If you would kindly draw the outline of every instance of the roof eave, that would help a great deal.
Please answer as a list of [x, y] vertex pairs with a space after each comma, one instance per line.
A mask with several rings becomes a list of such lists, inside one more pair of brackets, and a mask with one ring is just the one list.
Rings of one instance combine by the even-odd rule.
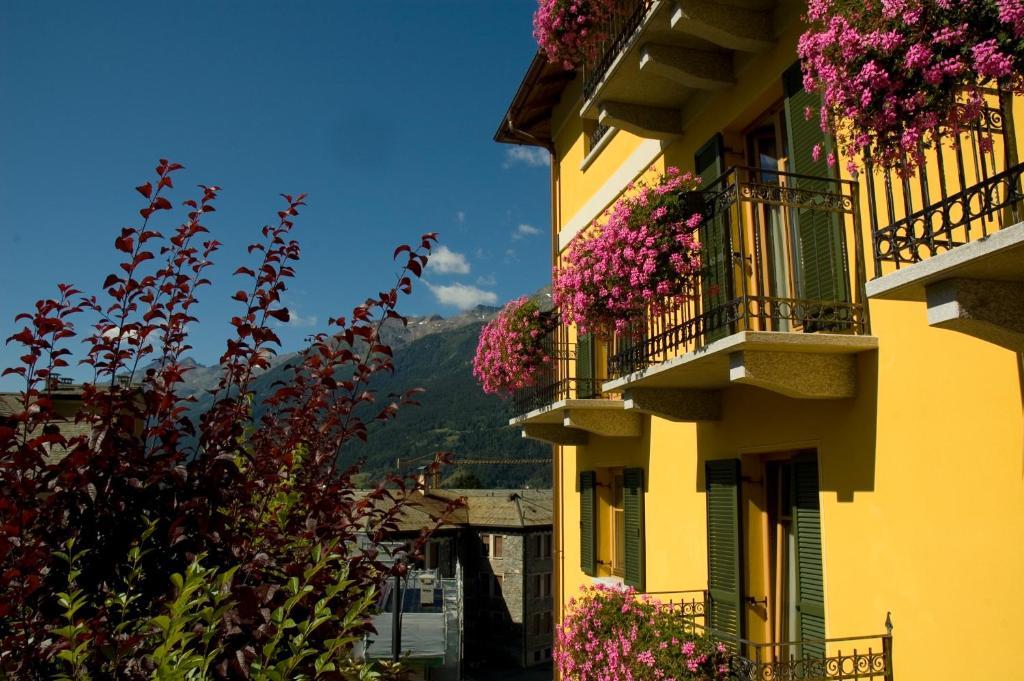
[[557, 103], [563, 89], [575, 76], [573, 72], [563, 70], [560, 66], [551, 64], [539, 50], [533, 57], [526, 73], [493, 138], [497, 142], [541, 147], [550, 150], [554, 147], [550, 134], [539, 134], [535, 131], [520, 129], [517, 124], [521, 121], [524, 110], [531, 107], [540, 110], [549, 122], [552, 109]]

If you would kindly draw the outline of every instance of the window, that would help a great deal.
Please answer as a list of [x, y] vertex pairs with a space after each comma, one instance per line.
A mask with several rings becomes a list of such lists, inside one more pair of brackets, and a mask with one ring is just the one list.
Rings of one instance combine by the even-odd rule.
[[540, 533], [533, 536], [533, 555], [537, 558], [551, 558], [552, 537], [551, 533]]
[[613, 129], [609, 126], [603, 125], [592, 119], [584, 119], [583, 124], [585, 140], [585, 153], [589, 154], [595, 150], [602, 141]]
[[611, 539], [612, 553], [612, 573], [617, 576], [625, 576], [625, 524], [624, 501], [624, 477], [622, 471], [616, 471], [613, 476], [612, 487], [612, 502], [611, 506], [612, 520], [611, 527], [612, 535]]
[[640, 468], [608, 468], [595, 471], [581, 471], [580, 476], [580, 544], [581, 566], [584, 573], [593, 577], [617, 576], [622, 578], [625, 583], [643, 592], [645, 580], [644, 470]]
[[551, 648], [545, 648], [544, 651], [544, 658], [547, 659], [551, 659], [552, 652]]
[[480, 573], [478, 580], [478, 593], [482, 596], [489, 596], [491, 593], [491, 575], [488, 573]]
[[538, 573], [531, 576], [531, 596], [534, 598], [551, 598], [551, 573]]
[[499, 558], [503, 557], [503, 544], [504, 536], [492, 534], [481, 534], [481, 555], [485, 557]]
[[504, 574], [495, 574], [493, 580], [491, 594], [492, 597], [501, 598], [503, 595], [503, 590]]

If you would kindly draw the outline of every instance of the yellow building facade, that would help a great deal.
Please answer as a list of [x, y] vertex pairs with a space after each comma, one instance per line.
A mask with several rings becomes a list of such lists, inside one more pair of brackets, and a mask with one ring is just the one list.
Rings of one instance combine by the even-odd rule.
[[[754, 678], [869, 678], [931, 681], [971, 678], [1014, 678], [1024, 655], [1017, 633], [1024, 604], [1024, 431], [1021, 352], [1024, 348], [1024, 238], [1018, 129], [1024, 122], [1024, 104], [994, 90], [983, 123], [961, 135], [960, 147], [930, 153], [926, 166], [912, 180], [874, 171], [851, 177], [812, 159], [810, 147], [822, 134], [803, 112], [815, 100], [800, 87], [795, 64], [803, 4], [767, 1], [626, 1], [595, 64], [571, 73], [535, 57], [496, 136], [497, 141], [546, 147], [552, 155], [552, 262], [636, 181], [673, 165], [702, 176], [704, 270], [691, 301], [636, 321], [640, 328], [627, 338], [593, 339], [563, 325], [552, 338], [556, 362], [544, 382], [516, 396], [514, 426], [553, 445], [555, 467], [556, 609], [594, 581], [627, 584], [662, 599], [683, 602], [699, 624], [735, 640]], [[991, 136], [991, 152], [978, 141]]]

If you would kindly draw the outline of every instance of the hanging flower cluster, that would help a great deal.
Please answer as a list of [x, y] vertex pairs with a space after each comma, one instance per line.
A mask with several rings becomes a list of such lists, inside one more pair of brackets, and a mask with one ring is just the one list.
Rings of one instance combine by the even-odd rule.
[[565, 69], [571, 70], [595, 59], [599, 43], [608, 38], [605, 29], [615, 9], [615, 0], [538, 0], [538, 7], [533, 17], [534, 36], [538, 44], [552, 63], [561, 62]]
[[571, 600], [556, 634], [554, 661], [563, 679], [575, 681], [681, 681], [685, 680], [718, 681], [730, 679], [730, 654], [726, 645], [696, 633], [691, 625], [668, 605], [645, 596], [638, 599], [632, 587], [623, 590], [597, 585], [584, 588], [580, 596]]
[[544, 339], [558, 323], [554, 316], [542, 312], [536, 303], [523, 296], [507, 304], [496, 317], [482, 328], [473, 362], [473, 374], [480, 383], [485, 393], [507, 395], [519, 389], [533, 385], [542, 369], [552, 361], [550, 348], [545, 347]]
[[809, 27], [799, 40], [798, 53], [802, 61], [804, 89], [823, 94], [824, 105], [820, 111], [822, 129], [835, 135], [852, 171], [856, 169], [855, 158], [860, 157], [877, 165], [911, 175], [922, 162], [922, 151], [956, 135], [983, 115], [984, 101], [980, 86], [997, 82], [1015, 92], [1024, 93], [1024, 2], [1019, 0], [810, 0], [806, 17]]
[[619, 199], [603, 217], [604, 223], [596, 227], [594, 235], [577, 238], [566, 252], [562, 269], [555, 269], [553, 277], [553, 298], [565, 321], [577, 324], [582, 332], [622, 333], [631, 321], [643, 315], [648, 308], [657, 314], [666, 300], [681, 301], [693, 293], [693, 277], [702, 267], [695, 232], [703, 220], [703, 214], [687, 200], [687, 193], [699, 188], [700, 180], [690, 173], [681, 173], [678, 168], [670, 167], [655, 183], [629, 184], [626, 196]]

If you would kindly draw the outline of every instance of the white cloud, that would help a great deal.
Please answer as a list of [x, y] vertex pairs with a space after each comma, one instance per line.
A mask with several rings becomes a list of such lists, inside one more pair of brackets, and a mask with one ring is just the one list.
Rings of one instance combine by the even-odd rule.
[[318, 317], [315, 315], [303, 316], [292, 310], [289, 310], [289, 320], [287, 325], [296, 328], [307, 328], [316, 326], [318, 322]]
[[550, 166], [550, 156], [548, 152], [542, 148], [523, 146], [510, 146], [506, 151], [506, 158], [503, 167], [508, 168], [517, 163], [521, 163], [531, 167]]
[[505, 251], [504, 263], [511, 264], [519, 261], [518, 257], [517, 252], [514, 248], [510, 248]]
[[438, 302], [444, 305], [455, 307], [462, 311], [482, 304], [493, 305], [498, 302], [497, 294], [491, 291], [487, 291], [476, 287], [457, 283], [450, 285], [433, 285], [427, 282], [427, 285], [433, 293]]
[[540, 234], [541, 230], [531, 225], [523, 223], [518, 225], [512, 235], [513, 241]]
[[489, 287], [490, 286], [494, 286], [497, 282], [496, 278], [493, 273], [485, 276], [479, 276], [476, 281], [476, 285]]
[[456, 212], [456, 219], [459, 224], [463, 224], [465, 221], [465, 212], [460, 210]]
[[469, 274], [471, 267], [464, 254], [459, 253], [452, 251], [445, 245], [441, 245], [434, 250], [429, 257], [428, 268], [434, 272], [442, 274]]

